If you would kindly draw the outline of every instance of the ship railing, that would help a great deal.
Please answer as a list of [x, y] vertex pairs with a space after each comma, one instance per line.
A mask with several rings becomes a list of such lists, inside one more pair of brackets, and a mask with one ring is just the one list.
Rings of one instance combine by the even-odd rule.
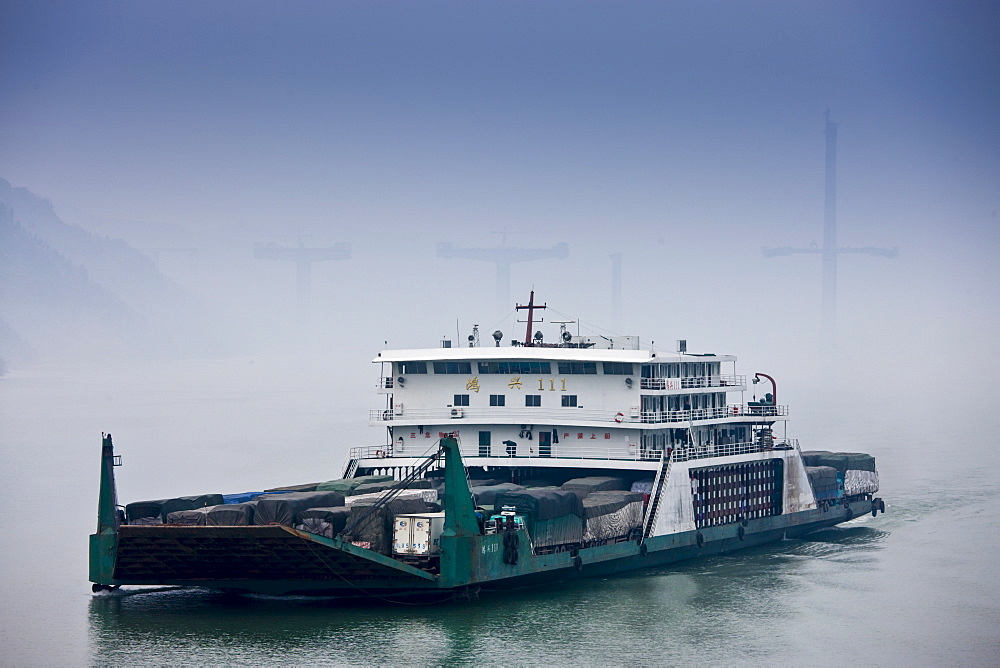
[[393, 389], [395, 384], [395, 378], [391, 377], [381, 377], [377, 385], [377, 389], [382, 390], [389, 389]]
[[564, 407], [552, 410], [538, 408], [466, 407], [426, 408], [422, 409], [406, 408], [391, 408], [371, 410], [369, 414], [369, 422], [400, 422], [430, 424], [473, 422], [527, 424], [574, 424], [584, 422], [604, 423], [610, 426], [616, 423], [680, 423], [692, 421], [738, 417], [780, 417], [788, 415], [788, 405], [730, 405], [723, 407], [662, 411], [640, 411], [614, 412], [610, 410], [592, 410], [579, 407]]
[[670, 390], [723, 387], [740, 387], [746, 384], [745, 375], [718, 375], [712, 376], [673, 378], [640, 378], [640, 389], [647, 390]]
[[[464, 458], [483, 458], [494, 460], [499, 464], [509, 464], [512, 460], [535, 459], [583, 459], [659, 462], [663, 454], [662, 448], [642, 447], [616, 447], [582, 446], [567, 442], [552, 444], [547, 451], [540, 448], [537, 442], [522, 442], [508, 450], [508, 446], [501, 443], [489, 446], [461, 445], [460, 450]], [[351, 460], [368, 459], [412, 458], [420, 455], [417, 446], [399, 448], [385, 445], [353, 447], [350, 451]]]
[[700, 459], [711, 458], [780, 450], [799, 449], [798, 439], [758, 439], [754, 441], [726, 444], [713, 444], [685, 446], [677, 447], [672, 451], [671, 460], [677, 462], [690, 461]]
[[779, 417], [788, 415], [788, 406], [776, 405], [759, 406], [747, 405], [730, 405], [725, 407], [705, 408], [683, 410], [653, 411], [641, 411], [639, 421], [646, 423], [669, 423], [684, 422], [696, 420], [717, 419], [748, 416], [759, 417]]
[[[462, 456], [494, 460], [499, 464], [526, 459], [584, 459], [659, 462], [664, 452], [662, 447], [623, 446], [609, 447], [579, 445], [571, 440], [564, 440], [560, 443], [553, 443], [546, 452], [535, 442], [520, 442], [509, 451], [502, 443], [489, 446], [467, 445], [460, 446]], [[678, 462], [779, 450], [799, 449], [798, 439], [758, 439], [752, 442], [679, 446], [669, 448], [671, 461]], [[350, 448], [351, 460], [366, 459], [411, 458], [422, 455], [423, 449], [408, 444], [402, 449], [386, 445], [366, 446]]]

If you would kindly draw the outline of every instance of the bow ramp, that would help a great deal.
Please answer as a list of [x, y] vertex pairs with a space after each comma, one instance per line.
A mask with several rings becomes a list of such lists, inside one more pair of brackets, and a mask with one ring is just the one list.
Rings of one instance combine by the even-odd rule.
[[328, 593], [332, 595], [369, 595], [374, 591], [403, 593], [435, 590], [438, 579], [432, 574], [347, 542], [333, 540], [280, 525], [219, 527], [127, 526], [119, 527], [117, 552], [114, 569], [114, 581], [119, 584], [158, 584], [200, 586], [275, 594], [310, 593]]

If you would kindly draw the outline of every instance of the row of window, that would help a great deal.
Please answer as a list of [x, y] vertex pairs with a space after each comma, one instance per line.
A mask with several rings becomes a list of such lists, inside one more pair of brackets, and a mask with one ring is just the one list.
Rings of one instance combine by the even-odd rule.
[[[539, 361], [482, 361], [477, 363], [478, 373], [483, 374], [524, 375], [551, 375], [551, 363]], [[597, 375], [597, 362], [562, 361], [557, 363], [558, 375]], [[470, 375], [472, 371], [471, 361], [435, 361], [432, 365], [434, 374], [457, 374]], [[624, 362], [603, 362], [603, 371], [604, 375], [633, 375], [635, 365]], [[407, 361], [398, 363], [398, 374], [427, 374], [428, 365], [426, 361]]]
[[[470, 395], [466, 394], [455, 394], [453, 400], [453, 406], [457, 407], [470, 406]], [[541, 407], [541, 395], [530, 395], [525, 395], [525, 407]], [[561, 405], [565, 407], [577, 407], [577, 395], [560, 395], [561, 401]], [[489, 406], [505, 406], [506, 395], [490, 394]]]
[[695, 377], [718, 376], [721, 371], [721, 362], [682, 362], [680, 363], [670, 363], [648, 364], [642, 365], [641, 374], [642, 378], [680, 378]]

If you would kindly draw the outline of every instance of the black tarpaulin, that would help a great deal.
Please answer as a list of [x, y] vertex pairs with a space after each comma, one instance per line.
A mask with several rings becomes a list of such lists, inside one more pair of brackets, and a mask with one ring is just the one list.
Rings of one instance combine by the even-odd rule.
[[537, 519], [545, 520], [571, 514], [583, 518], [583, 506], [580, 497], [574, 491], [555, 489], [542, 489], [536, 488], [497, 494], [494, 500], [494, 512], [500, 512], [509, 506], [519, 513], [530, 514]]
[[224, 500], [222, 494], [207, 494], [149, 501], [134, 502], [126, 506], [126, 516], [130, 523], [135, 519], [151, 517], [159, 517], [165, 522], [170, 512], [185, 510], [194, 510], [198, 508], [223, 504]]
[[343, 531], [351, 512], [350, 508], [342, 507], [309, 508], [298, 513], [296, 519], [296, 527], [302, 530], [332, 538]]
[[566, 481], [560, 489], [583, 492], [586, 494], [602, 491], [624, 490], [627, 489], [624, 479], [615, 477], [605, 476], [592, 476], [576, 478]]
[[254, 524], [259, 525], [274, 523], [290, 526], [294, 523], [296, 513], [312, 507], [328, 507], [344, 505], [344, 495], [338, 492], [330, 491], [318, 492], [295, 492], [262, 496], [257, 498], [254, 513]]
[[253, 525], [254, 509], [258, 500], [255, 499], [247, 502], [228, 504], [212, 507], [207, 514], [207, 524], [210, 526], [246, 526]]
[[471, 488], [474, 502], [478, 507], [484, 505], [493, 506], [496, 495], [505, 492], [519, 491], [524, 489], [522, 486], [511, 483], [501, 483], [491, 485], [475, 486]]

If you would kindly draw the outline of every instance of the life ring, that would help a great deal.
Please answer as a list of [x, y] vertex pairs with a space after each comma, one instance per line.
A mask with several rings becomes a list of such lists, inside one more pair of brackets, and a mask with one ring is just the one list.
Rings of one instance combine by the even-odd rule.
[[383, 458], [385, 457], [385, 453], [381, 450], [376, 450], [375, 454], [377, 458]]
[[620, 423], [623, 422], [624, 416], [625, 415], [621, 412], [616, 413], [616, 414], [614, 419], [616, 423]]
[[737, 406], [733, 406], [731, 410], [732, 410], [732, 414], [735, 416], [739, 414], [739, 409]]

